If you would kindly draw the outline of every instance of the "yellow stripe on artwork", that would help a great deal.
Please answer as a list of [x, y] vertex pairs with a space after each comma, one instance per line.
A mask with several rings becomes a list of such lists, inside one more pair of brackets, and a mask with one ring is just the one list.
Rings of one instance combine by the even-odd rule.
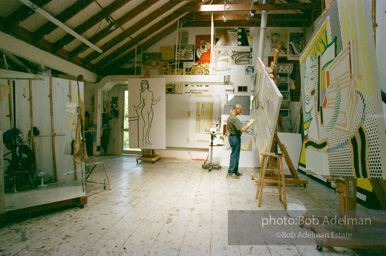
[[302, 63], [309, 54], [319, 40], [320, 38], [325, 32], [327, 30], [328, 43], [329, 42], [331, 42], [330, 26], [326, 26], [329, 25], [329, 18], [327, 18], [323, 25], [321, 27], [318, 33], [314, 38], [310, 44], [308, 46], [303, 52], [300, 59], [300, 64]]
[[368, 37], [368, 30], [372, 30], [369, 23], [365, 21], [365, 15], [370, 15], [369, 8], [366, 8], [366, 3], [362, 0], [353, 1], [351, 0], [340, 0], [338, 3], [340, 18], [342, 38], [342, 43], [344, 48], [349, 43], [353, 44], [355, 41], [356, 47], [352, 53], [356, 55], [356, 59], [358, 71], [358, 78], [356, 82], [356, 89], [360, 91], [365, 97], [369, 97], [373, 96], [373, 90], [372, 85], [374, 81], [372, 77], [374, 65], [371, 61], [369, 49], [373, 49], [373, 47], [369, 47], [369, 40], [374, 40]]
[[370, 179], [366, 179], [358, 178], [357, 181], [357, 186], [370, 192], [374, 191], [373, 190], [373, 188], [369, 180]]

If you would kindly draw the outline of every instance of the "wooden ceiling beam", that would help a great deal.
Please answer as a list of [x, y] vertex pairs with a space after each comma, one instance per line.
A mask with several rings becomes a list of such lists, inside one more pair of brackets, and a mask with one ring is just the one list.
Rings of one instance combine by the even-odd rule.
[[[311, 20], [306, 16], [302, 14], [268, 14], [268, 20], [285, 20], [301, 22]], [[245, 21], [248, 16], [248, 13], [244, 14], [225, 14], [225, 18], [226, 17], [228, 21], [234, 20], [241, 21]], [[199, 21], [210, 21], [211, 19], [211, 15], [196, 15], [196, 12], [195, 14], [192, 21], [194, 22]], [[223, 14], [214, 14], [213, 17], [214, 20], [222, 20]], [[249, 18], [252, 20], [261, 19], [261, 15], [260, 14], [256, 14], [252, 17]]]
[[[214, 22], [214, 26], [217, 27], [260, 27], [261, 23], [261, 19], [252, 19], [248, 21], [246, 20], [229, 20], [226, 22], [221, 21], [223, 20], [215, 20]], [[296, 21], [284, 20], [273, 21], [268, 19], [267, 23], [267, 27], [303, 27], [303, 23], [305, 23], [307, 27], [307, 25], [311, 22], [300, 21]], [[183, 26], [186, 27], [210, 27], [210, 21], [189, 21]]]
[[[158, 2], [160, 0], [147, 0], [139, 5], [135, 8], [127, 13], [117, 20], [115, 21], [119, 27], [125, 24], [132, 19], [144, 11], [152, 5]], [[87, 40], [94, 44], [96, 43], [113, 32], [107, 28], [104, 29]], [[70, 55], [75, 57], [90, 47], [86, 46], [88, 45], [82, 44], [76, 48], [72, 51], [71, 51]], [[136, 23], [136, 24], [137, 25], [135, 29], [139, 29], [137, 28], [145, 25], [140, 23], [141, 24]], [[104, 49], [102, 45], [101, 49], [104, 51], [110, 48], [111, 47], [104, 47]], [[178, 3], [169, 3], [170, 8], [173, 6], [177, 4]], [[158, 10], [158, 16], [162, 15], [163, 11]], [[140, 21], [142, 21], [146, 20], [146, 18], [145, 18]]]
[[[273, 10], [312, 10], [315, 6], [311, 3], [290, 3], [286, 4], [263, 4], [253, 5], [252, 11]], [[224, 4], [215, 4], [207, 5], [203, 4], [205, 5], [186, 6], [183, 12], [224, 12]], [[249, 11], [251, 6], [250, 4], [227, 4], [231, 7], [225, 12], [228, 13], [234, 11]]]
[[[78, 0], [72, 5], [63, 11], [59, 14], [55, 16], [55, 18], [63, 23], [64, 23], [95, 1], [93, 0]], [[48, 22], [42, 26], [33, 33], [33, 36], [35, 40], [40, 40], [45, 35], [49, 34], [57, 28], [58, 26], [51, 22]]]
[[115, 59], [117, 57], [129, 49], [148, 37], [152, 34], [157, 32], [158, 31], [162, 30], [163, 27], [177, 18], [178, 18], [177, 14], [174, 12], [173, 14], [158, 22], [157, 23], [138, 35], [127, 43], [115, 50], [111, 53], [92, 65], [92, 66], [87, 65], [87, 67], [94, 69], [99, 66], [102, 66], [99, 64], [103, 62], [105, 63], [109, 63]]
[[[10, 29], [17, 25], [21, 22], [25, 20], [33, 14], [35, 13], [31, 8], [26, 6], [23, 3], [23, 6], [19, 8], [6, 18], [6, 26]], [[45, 5], [51, 1], [52, 0], [29, 0], [38, 6], [41, 7]]]
[[[109, 5], [94, 15], [73, 30], [79, 34], [82, 34], [105, 18], [112, 13], [120, 8], [132, 0], [115, 0]], [[66, 34], [66, 35], [54, 43], [53, 49], [55, 53], [56, 52], [63, 48], [66, 45], [75, 39], [72, 35], [68, 34]]]
[[79, 57], [70, 59], [69, 56], [69, 52], [63, 49], [62, 49], [55, 53], [53, 51], [53, 44], [50, 42], [44, 39], [37, 41], [33, 40], [33, 33], [17, 25], [12, 28], [13, 29], [6, 28], [6, 25], [4, 19], [0, 19], [0, 30], [8, 34], [40, 49], [61, 58], [80, 66], [86, 68]]

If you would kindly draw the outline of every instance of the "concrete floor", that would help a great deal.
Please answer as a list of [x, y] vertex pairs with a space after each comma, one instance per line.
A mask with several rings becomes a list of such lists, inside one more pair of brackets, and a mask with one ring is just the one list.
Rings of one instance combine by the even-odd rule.
[[[282, 210], [283, 206], [275, 195], [264, 195], [262, 207], [258, 208], [255, 198], [256, 185], [248, 175], [259, 170], [251, 169], [242, 169], [243, 176], [238, 180], [226, 180], [226, 168], [210, 172], [201, 168], [202, 162], [189, 160], [160, 160], [154, 164], [145, 162], [136, 163], [135, 156], [97, 158], [104, 159], [112, 185], [112, 190], [103, 190], [103, 185], [87, 183], [88, 204], [83, 209], [73, 208], [11, 224], [0, 229], [0, 255], [153, 255], [302, 255], [365, 255], [366, 253], [343, 248], [324, 248], [323, 252], [316, 251], [315, 246], [276, 246], [272, 245], [254, 246], [228, 246], [228, 210]], [[287, 186], [287, 203], [303, 203], [307, 209], [338, 209], [338, 199], [334, 191], [310, 179], [307, 188], [299, 186]], [[96, 169], [89, 180], [102, 181], [104, 174], [101, 169]], [[358, 205], [358, 209], [366, 209], [362, 206]]]

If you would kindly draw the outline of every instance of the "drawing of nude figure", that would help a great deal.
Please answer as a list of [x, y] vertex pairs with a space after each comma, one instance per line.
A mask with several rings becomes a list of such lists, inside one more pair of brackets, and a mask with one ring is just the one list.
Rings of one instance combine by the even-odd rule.
[[139, 116], [140, 113], [144, 123], [143, 126], [143, 131], [142, 144], [145, 145], [151, 145], [150, 137], [150, 133], [152, 125], [153, 117], [154, 116], [153, 105], [155, 105], [161, 100], [161, 96], [156, 99], [154, 99], [154, 97], [153, 92], [149, 90], [149, 84], [148, 80], [143, 80], [141, 81], [140, 98], [140, 103], [138, 106], [134, 106], [135, 109]]

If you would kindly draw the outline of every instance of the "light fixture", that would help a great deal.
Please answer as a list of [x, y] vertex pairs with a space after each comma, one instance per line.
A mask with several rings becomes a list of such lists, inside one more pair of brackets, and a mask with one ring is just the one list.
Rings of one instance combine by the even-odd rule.
[[18, 0], [22, 3], [50, 21], [70, 34], [79, 40], [95, 50], [100, 53], [104, 52], [103, 51], [103, 50], [96, 46], [73, 30], [63, 23], [48, 13], [32, 2], [28, 0]]
[[107, 27], [110, 31], [111, 31], [115, 30], [118, 26], [118, 24], [116, 22], [112, 21], [112, 19], [108, 17], [105, 18], [108, 23], [109, 23]]
[[228, 5], [227, 5], [225, 0], [224, 1], [224, 9], [223, 16], [222, 19], [224, 23], [225, 21], [226, 23], [227, 19], [225, 16], [225, 10], [227, 10], [231, 7]]
[[246, 19], [247, 20], [251, 20], [249, 19], [255, 15], [255, 14], [252, 10], [254, 3], [258, 1], [255, 0], [252, 0], [249, 13]]

